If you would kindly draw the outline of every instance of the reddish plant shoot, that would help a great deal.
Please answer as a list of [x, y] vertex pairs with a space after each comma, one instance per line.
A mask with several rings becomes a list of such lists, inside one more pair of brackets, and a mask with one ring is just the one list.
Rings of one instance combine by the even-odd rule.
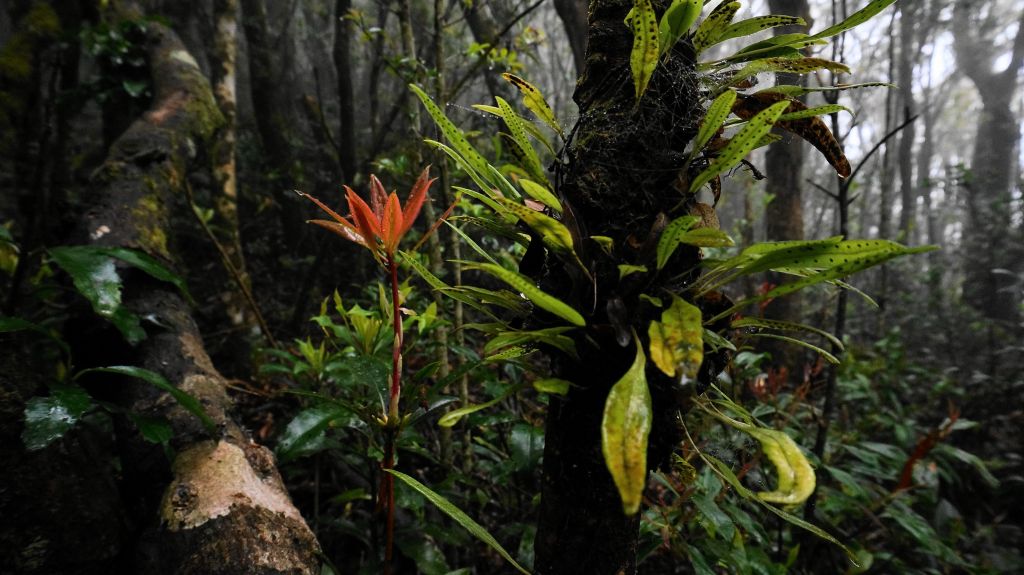
[[[348, 186], [344, 186], [350, 214], [348, 218], [343, 217], [313, 196], [299, 192], [304, 197], [309, 199], [330, 216], [332, 220], [314, 220], [310, 221], [370, 250], [375, 260], [385, 268], [390, 282], [394, 341], [392, 355], [392, 370], [387, 410], [380, 419], [385, 431], [383, 470], [393, 469], [395, 461], [395, 442], [401, 422], [399, 407], [401, 383], [403, 330], [401, 315], [401, 298], [399, 289], [397, 252], [400, 242], [413, 225], [427, 197], [427, 192], [435, 179], [429, 178], [429, 165], [419, 175], [403, 207], [395, 191], [388, 194], [378, 177], [370, 175], [370, 205]], [[382, 474], [380, 499], [387, 503], [385, 555], [385, 573], [390, 573], [393, 552], [394, 490], [393, 476], [386, 472]]]

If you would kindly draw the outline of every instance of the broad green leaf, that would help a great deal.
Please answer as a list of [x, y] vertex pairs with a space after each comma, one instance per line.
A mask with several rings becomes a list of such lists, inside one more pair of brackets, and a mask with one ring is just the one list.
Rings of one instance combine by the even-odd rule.
[[142, 329], [138, 316], [121, 306], [121, 295], [122, 281], [116, 269], [113, 259], [102, 250], [91, 246], [68, 246], [50, 249], [49, 252], [55, 263], [70, 275], [77, 291], [89, 301], [95, 313], [109, 321], [120, 330], [126, 341], [134, 345], [146, 338], [146, 332]]
[[685, 231], [678, 236], [678, 243], [701, 247], [730, 247], [735, 245], [731, 237], [721, 230], [715, 228], [703, 227], [704, 228], [693, 229]]
[[148, 442], [160, 445], [167, 445], [173, 437], [173, 430], [169, 422], [165, 419], [161, 417], [151, 417], [130, 413], [126, 414], [135, 425], [139, 431], [140, 435]]
[[493, 196], [498, 199], [503, 198], [507, 199], [520, 198], [521, 194], [511, 184], [500, 171], [492, 165], [488, 164], [487, 171], [491, 182], [497, 189], [499, 193]]
[[515, 144], [519, 149], [525, 161], [524, 167], [531, 176], [539, 180], [547, 180], [536, 151], [527, 138], [523, 120], [519, 116], [511, 106], [502, 97], [496, 97], [505, 124]]
[[936, 250], [936, 246], [926, 246], [914, 248], [909, 248], [893, 243], [894, 247], [881, 249], [863, 254], [847, 255], [843, 254], [828, 258], [831, 264], [834, 259], [834, 265], [815, 274], [809, 275], [798, 280], [780, 285], [766, 293], [763, 297], [769, 299], [790, 293], [811, 285], [843, 278], [857, 272], [880, 264], [899, 256], [926, 252]]
[[754, 496], [739, 480], [729, 467], [722, 461], [710, 455], [700, 452], [700, 457], [743, 498], [759, 502], [763, 507], [787, 522], [810, 532], [823, 539], [835, 544], [843, 550], [851, 561], [856, 561], [856, 556], [850, 549], [824, 530], [812, 524], [793, 514], [789, 513]]
[[738, 2], [723, 2], [717, 6], [701, 24], [697, 29], [694, 35], [693, 42], [695, 53], [699, 55], [703, 50], [715, 44], [720, 35], [724, 32], [742, 5]]
[[[495, 211], [500, 211], [496, 204], [490, 197], [499, 195], [494, 190], [494, 186], [486, 181], [483, 176], [474, 169], [458, 152], [442, 143], [425, 138], [424, 142], [429, 145], [441, 150], [453, 160], [457, 166], [463, 169], [470, 177], [479, 188], [485, 192], [484, 194], [467, 188], [453, 186], [454, 190], [477, 199]], [[490, 170], [485, 170], [488, 174]]]
[[323, 404], [300, 411], [288, 424], [277, 446], [277, 454], [280, 461], [284, 463], [319, 452], [328, 447], [325, 432], [332, 422], [343, 417], [350, 417], [351, 413], [335, 404]]
[[66, 355], [70, 356], [70, 349], [66, 342], [54, 331], [37, 324], [21, 318], [15, 317], [0, 316], [0, 333], [10, 333], [22, 331], [30, 331], [44, 336], [56, 344]]
[[814, 333], [820, 335], [825, 338], [839, 349], [843, 349], [843, 343], [829, 332], [812, 326], [800, 323], [773, 319], [750, 317], [746, 317], [735, 320], [731, 324], [731, 328], [738, 329], [752, 327], [757, 328], [770, 329], [780, 331], [804, 331]]
[[[522, 122], [524, 128], [532, 137], [543, 145], [549, 151], [552, 156], [556, 155], [556, 151], [549, 140], [533, 122], [527, 121]], [[500, 118], [502, 117], [502, 112], [499, 107], [482, 104], [473, 104], [472, 108], [491, 114]]]
[[994, 489], [999, 487], [1000, 481], [993, 475], [984, 461], [975, 454], [946, 443], [942, 443], [936, 446], [935, 451], [936, 455], [945, 455], [960, 461], [974, 469], [978, 475], [990, 488]]
[[73, 427], [81, 417], [92, 405], [91, 397], [80, 387], [74, 384], [60, 384], [51, 387], [49, 397], [33, 397], [27, 401], [24, 412], [25, 422], [21, 437], [26, 449], [30, 451], [41, 450], [62, 436]]
[[671, 306], [664, 310], [659, 321], [651, 321], [648, 330], [650, 355], [653, 362], [661, 371], [670, 377], [689, 380], [695, 380], [703, 359], [703, 329], [700, 309], [692, 304], [673, 294]]
[[568, 393], [569, 389], [573, 384], [567, 380], [555, 378], [545, 378], [534, 381], [532, 385], [537, 392], [546, 393], [564, 396]]
[[816, 483], [815, 472], [797, 444], [787, 434], [780, 430], [763, 428], [734, 420], [715, 411], [705, 410], [722, 422], [757, 439], [760, 443], [764, 454], [776, 469], [777, 479], [777, 488], [769, 492], [759, 492], [755, 495], [762, 501], [787, 505], [794, 505], [802, 503], [813, 493]]
[[452, 146], [464, 160], [468, 164], [479, 174], [486, 174], [488, 165], [486, 161], [468, 141], [462, 131], [455, 126], [425, 92], [413, 83], [408, 86], [420, 100], [442, 133]]
[[734, 344], [726, 338], [711, 330], [704, 327], [703, 332], [703, 341], [709, 346], [713, 352], [724, 349], [736, 352], [737, 350]]
[[537, 306], [577, 326], [583, 326], [587, 324], [581, 314], [567, 304], [539, 289], [528, 277], [493, 264], [486, 264], [467, 262], [463, 266], [472, 269], [480, 269], [498, 278], [522, 294]]
[[897, 0], [873, 0], [860, 10], [851, 15], [845, 20], [811, 36], [814, 39], [822, 39], [837, 35], [862, 24], [866, 22]]
[[527, 344], [542, 344], [551, 346], [571, 356], [576, 356], [575, 342], [569, 337], [562, 334], [574, 328], [567, 326], [522, 331], [503, 331], [492, 336], [484, 346], [484, 353], [488, 354], [505, 347]]
[[415, 254], [411, 254], [405, 251], [399, 251], [400, 259], [406, 264], [432, 288], [436, 290], [451, 288], [448, 284], [438, 278], [424, 266], [420, 263]]
[[492, 548], [515, 568], [520, 572], [529, 575], [529, 572], [516, 562], [502, 546], [483, 527], [446, 499], [410, 476], [392, 469], [385, 470], [421, 494], [433, 504], [477, 538]]
[[80, 371], [75, 375], [76, 379], [88, 373], [109, 373], [123, 375], [140, 379], [169, 394], [185, 409], [197, 417], [201, 421], [208, 432], [213, 433], [216, 429], [216, 425], [196, 398], [167, 381], [162, 375], [146, 369], [133, 366], [110, 366], [98, 368], [92, 368]]
[[557, 255], [569, 262], [577, 265], [583, 270], [587, 270], [578, 257], [574, 249], [572, 236], [567, 227], [553, 218], [526, 206], [512, 201], [499, 199], [498, 201], [501, 205], [504, 212], [509, 213], [519, 218], [539, 235], [545, 246]]
[[699, 217], [690, 215], [686, 215], [676, 219], [669, 223], [662, 232], [656, 251], [656, 255], [657, 269], [662, 269], [667, 263], [673, 253], [680, 243], [679, 237], [700, 221]]
[[437, 423], [439, 426], [448, 428], [453, 426], [464, 417], [473, 413], [492, 407], [506, 398], [522, 389], [523, 385], [509, 386], [504, 392], [497, 397], [484, 403], [480, 404], [467, 405], [444, 414], [439, 418]]
[[826, 40], [816, 40], [804, 33], [791, 33], [774, 36], [739, 49], [736, 54], [724, 59], [721, 63], [740, 63], [761, 58], [784, 57], [788, 56], [796, 58], [801, 56], [800, 49], [812, 44], [827, 44]]
[[767, 15], [752, 18], [735, 23], [727, 27], [714, 42], [719, 43], [730, 39], [749, 35], [776, 27], [797, 25], [802, 26], [807, 23], [800, 17], [781, 15]]
[[606, 400], [601, 427], [602, 451], [607, 466], [622, 499], [624, 512], [629, 516], [639, 511], [647, 474], [646, 456], [648, 437], [652, 423], [652, 413], [651, 398], [646, 379], [645, 370], [646, 359], [640, 342], [635, 333], [633, 337], [636, 350], [636, 356], [631, 366], [618, 382], [613, 385]]
[[877, 87], [896, 88], [894, 84], [883, 82], [865, 82], [867, 83], [849, 84], [839, 84], [834, 86], [820, 87], [811, 87], [795, 85], [779, 85], [766, 88], [755, 93], [771, 92], [778, 93], [794, 98], [808, 93], [817, 92], [833, 92], [872, 87]]
[[701, 122], [697, 137], [695, 138], [691, 154], [691, 158], [704, 148], [721, 127], [730, 113], [737, 96], [735, 91], [727, 89], [715, 98]]
[[650, 0], [634, 0], [633, 10], [635, 14], [629, 19], [633, 37], [633, 44], [630, 59], [630, 64], [635, 90], [636, 99], [638, 102], [646, 90], [650, 79], [657, 65], [660, 53], [659, 48], [659, 27], [655, 13]]
[[564, 134], [552, 110], [539, 90], [534, 86], [522, 78], [510, 73], [503, 73], [502, 77], [521, 91], [524, 105], [539, 119], [546, 124], [556, 132], [564, 139]]
[[555, 195], [546, 186], [527, 179], [521, 179], [517, 182], [526, 194], [526, 195], [550, 208], [560, 214], [563, 209], [561, 203]]
[[590, 239], [594, 241], [607, 255], [611, 256], [613, 252], [614, 248], [614, 241], [611, 237], [599, 235], [591, 236], [590, 235]]
[[734, 74], [728, 84], [728, 86], [757, 74], [770, 72], [774, 73], [783, 72], [797, 74], [805, 74], [824, 69], [835, 72], [850, 73], [850, 69], [844, 64], [820, 58], [805, 57], [799, 58], [787, 58], [782, 57], [759, 59], [749, 63]]
[[852, 115], [853, 111], [844, 106], [835, 104], [836, 105], [826, 105], [809, 108], [794, 112], [786, 113], [779, 117], [779, 121], [782, 122], [797, 120], [846, 111]]
[[662, 56], [671, 50], [680, 38], [687, 33], [702, 11], [703, 5], [703, 0], [673, 0], [671, 4], [666, 10], [659, 23], [659, 51]]
[[486, 363], [494, 363], [508, 361], [529, 355], [536, 351], [535, 347], [527, 345], [510, 347], [494, 354], [486, 357], [484, 361]]
[[109, 248], [97, 248], [99, 251], [130, 264], [134, 267], [146, 273], [156, 279], [167, 282], [175, 286], [189, 302], [193, 302], [184, 279], [169, 269], [159, 260], [142, 251], [123, 248], [113, 247]]
[[620, 264], [616, 267], [618, 267], [620, 280], [632, 274], [637, 273], [646, 273], [648, 270], [646, 266], [640, 265]]
[[789, 105], [789, 102], [779, 102], [769, 107], [750, 119], [747, 123], [729, 142], [716, 158], [711, 161], [710, 165], [693, 180], [690, 187], [690, 193], [695, 193], [705, 184], [722, 172], [727, 170], [738, 164], [757, 144], [762, 137], [769, 132], [776, 121]]

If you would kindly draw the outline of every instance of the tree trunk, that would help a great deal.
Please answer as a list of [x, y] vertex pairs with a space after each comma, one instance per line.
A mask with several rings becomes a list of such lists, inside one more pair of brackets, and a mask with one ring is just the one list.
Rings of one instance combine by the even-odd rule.
[[[913, 91], [914, 81], [914, 60], [918, 55], [914, 21], [917, 11], [914, 3], [900, 4], [900, 42], [898, 72], [899, 93], [904, 120], [916, 114], [916, 104]], [[898, 154], [899, 164], [901, 209], [898, 228], [901, 241], [911, 243], [916, 217], [916, 201], [917, 197], [915, 181], [913, 175], [913, 148], [916, 136], [915, 123], [910, 123], [901, 131]]]
[[573, 55], [576, 73], [582, 74], [585, 63], [587, 43], [587, 5], [586, 0], [554, 0], [554, 7], [565, 28], [566, 32]]
[[1013, 276], [1001, 270], [1013, 270], [1019, 266], [1011, 249], [1011, 216], [1014, 155], [1020, 139], [1020, 126], [1011, 107], [1024, 57], [1024, 12], [1018, 19], [1019, 24], [1008, 66], [1000, 72], [991, 72], [995, 56], [990, 39], [976, 36], [973, 15], [978, 11], [968, 2], [957, 2], [954, 19], [955, 48], [959, 66], [975, 85], [983, 105], [979, 120], [970, 170], [964, 180], [967, 197], [967, 224], [965, 228], [964, 251], [967, 255], [965, 266], [964, 300], [990, 321], [990, 325], [1013, 332], [1018, 329], [1019, 310]]
[[[594, 275], [596, 286], [578, 274], [562, 271], [551, 261], [543, 286], [588, 316], [588, 334], [598, 346], [581, 337], [577, 342], [581, 361], [557, 360], [556, 373], [576, 384], [565, 398], [552, 400], [547, 416], [541, 507], [535, 546], [535, 572], [540, 575], [636, 573], [639, 517], [624, 515], [622, 504], [602, 457], [600, 431], [604, 403], [611, 386], [624, 374], [635, 353], [629, 329], [644, 333], [654, 311], [638, 300], [639, 287], [618, 281], [617, 263], [637, 263], [650, 256], [642, 247], [659, 221], [684, 215], [692, 202], [691, 197], [678, 213], [663, 213], [683, 199], [670, 184], [685, 160], [683, 150], [694, 134], [699, 114], [692, 48], [685, 41], [676, 46], [668, 60], [660, 63], [639, 106], [636, 101], [628, 67], [633, 35], [622, 23], [633, 2], [627, 0], [593, 0], [590, 5], [587, 61], [573, 98], [580, 108], [579, 121], [556, 186], [565, 203], [567, 224], [578, 231], [580, 256]], [[648, 462], [655, 466], [665, 454], [654, 443], [674, 444], [676, 430], [669, 422], [679, 409], [669, 394], [670, 384], [649, 373], [655, 416]], [[679, 250], [660, 277], [676, 277], [697, 264], [696, 249]], [[615, 259], [603, 257], [588, 236], [605, 235], [614, 240]], [[649, 294], [667, 286], [663, 280], [645, 288]], [[655, 2], [655, 11], [663, 11], [668, 2]]]
[[338, 144], [343, 180], [353, 182], [356, 178], [356, 166], [359, 165], [356, 154], [355, 108], [353, 82], [353, 70], [350, 55], [350, 46], [351, 22], [345, 18], [352, 7], [352, 0], [337, 0], [335, 8], [335, 36], [333, 48], [333, 58], [337, 76], [340, 129], [338, 137]]
[[[770, 241], [804, 239], [803, 196], [803, 168], [806, 156], [806, 145], [803, 139], [786, 132], [780, 132], [784, 139], [768, 147], [765, 160], [766, 190], [772, 197], [765, 210], [765, 222], [766, 238]], [[802, 298], [798, 292], [772, 301], [765, 310], [766, 317], [791, 322], [800, 322], [802, 313]], [[786, 368], [794, 371], [800, 366], [803, 355], [801, 348], [784, 342], [771, 342], [763, 347], [772, 355], [771, 363], [776, 370]], [[800, 16], [811, 25], [810, 11], [806, 0], [769, 0], [771, 13]], [[805, 85], [807, 77], [793, 74], [777, 74], [777, 83]], [[774, 28], [775, 35], [804, 31], [808, 27], [796, 26]], [[779, 274], [769, 274], [772, 283], [779, 283], [783, 281]]]
[[237, 107], [236, 63], [237, 57], [238, 0], [213, 0], [215, 27], [213, 61], [211, 72], [211, 82], [215, 101], [225, 121], [216, 133], [212, 148], [214, 187], [214, 208], [218, 218], [216, 228], [220, 232], [218, 240], [226, 257], [237, 272], [239, 279], [246, 286], [230, 285], [225, 287], [224, 294], [228, 317], [234, 325], [254, 325], [254, 319], [243, 294], [249, 283], [239, 232], [236, 149]]
[[272, 184], [274, 201], [281, 206], [281, 220], [284, 237], [290, 248], [296, 246], [302, 233], [305, 219], [292, 191], [303, 186], [296, 148], [297, 133], [295, 128], [298, 124], [293, 99], [287, 96], [292, 92], [282, 73], [281, 58], [275, 58], [267, 20], [265, 0], [241, 0], [243, 24], [248, 48], [249, 70], [254, 115], [263, 149], [263, 158], [274, 173]]
[[[123, 270], [124, 286], [123, 305], [138, 314], [152, 316], [161, 327], [149, 330], [148, 338], [131, 351], [105, 337], [103, 332], [81, 336], [90, 357], [137, 365], [162, 374], [170, 383], [196, 397], [217, 426], [213, 436], [165, 392], [135, 381], [119, 382], [121, 404], [133, 414], [167, 419], [174, 431], [173, 448], [177, 454], [169, 471], [158, 447], [144, 442], [125, 420], [118, 425], [125, 479], [137, 499], [141, 524], [151, 526], [142, 534], [133, 573], [318, 573], [318, 543], [287, 495], [269, 450], [253, 443], [227, 413], [230, 408], [223, 377], [212, 367], [186, 301], [171, 287], [130, 269]], [[85, 214], [83, 234], [94, 245], [139, 249], [168, 263], [175, 258], [169, 242], [170, 207], [181, 203], [188, 167], [198, 148], [208, 147], [222, 120], [205, 78], [178, 38], [163, 26], [150, 24], [150, 53], [154, 96], [152, 108], [117, 140], [92, 182], [91, 209]]]

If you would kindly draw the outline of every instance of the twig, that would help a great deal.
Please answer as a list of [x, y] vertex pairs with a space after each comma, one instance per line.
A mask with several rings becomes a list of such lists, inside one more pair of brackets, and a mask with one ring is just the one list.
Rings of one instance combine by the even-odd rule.
[[221, 258], [222, 262], [246, 300], [258, 323], [262, 332], [272, 347], [280, 350], [280, 346], [273, 336], [250, 290], [244, 281], [239, 271], [230, 258], [226, 251], [213, 232], [197, 211], [191, 184], [185, 181], [185, 189], [189, 205], [197, 220], [208, 237], [215, 246]]
[[[537, 0], [509, 21], [491, 40], [492, 45], [503, 37], [507, 33], [511, 30], [513, 26], [543, 4], [546, 0]], [[485, 52], [476, 62], [454, 85], [450, 92], [453, 101], [469, 79], [473, 77], [484, 65], [487, 61], [487, 56]]]

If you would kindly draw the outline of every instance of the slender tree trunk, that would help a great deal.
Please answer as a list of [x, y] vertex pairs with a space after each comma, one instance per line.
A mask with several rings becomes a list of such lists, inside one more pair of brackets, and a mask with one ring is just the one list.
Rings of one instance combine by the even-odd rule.
[[[633, 35], [621, 24], [633, 3], [628, 0], [593, 0], [590, 5], [587, 61], [574, 96], [581, 115], [561, 172], [556, 177], [557, 190], [564, 200], [568, 227], [576, 230], [581, 259], [589, 265], [596, 284], [552, 260], [542, 286], [587, 315], [589, 337], [577, 340], [580, 360], [557, 359], [555, 372], [576, 384], [564, 399], [552, 399], [547, 416], [540, 516], [535, 546], [535, 572], [541, 575], [584, 573], [596, 575], [636, 573], [639, 516], [627, 516], [602, 457], [600, 431], [604, 404], [610, 387], [625, 373], [635, 353], [629, 330], [643, 331], [655, 312], [643, 306], [635, 290], [619, 284], [616, 262], [641, 261], [643, 249], [631, 247], [644, 243], [658, 219], [686, 214], [661, 212], [682, 200], [670, 184], [684, 161], [683, 151], [694, 132], [699, 115], [692, 50], [684, 41], [655, 71], [643, 100], [637, 105], [628, 67]], [[668, 393], [670, 384], [649, 373], [655, 413], [652, 442], [665, 442], [675, 447], [678, 430], [670, 423], [679, 408]], [[679, 275], [696, 265], [696, 249], [678, 252], [661, 276]], [[610, 261], [586, 238], [601, 234], [613, 238], [617, 258]], [[668, 453], [652, 445], [648, 461], [655, 466]], [[659, 1], [653, 8], [662, 12], [668, 3]]]
[[333, 57], [337, 78], [340, 127], [338, 141], [343, 180], [354, 181], [356, 177], [356, 168], [359, 164], [356, 151], [355, 107], [353, 81], [353, 69], [350, 54], [351, 23], [346, 17], [352, 6], [352, 0], [337, 0], [335, 7], [335, 36], [333, 48]]
[[214, 0], [215, 35], [214, 40], [214, 64], [211, 70], [211, 82], [215, 99], [224, 121], [217, 133], [212, 149], [214, 185], [214, 208], [218, 218], [216, 229], [220, 235], [218, 239], [226, 257], [237, 272], [239, 280], [246, 285], [226, 287], [225, 291], [228, 316], [234, 325], [252, 325], [254, 318], [242, 292], [250, 287], [239, 232], [236, 150], [237, 108], [237, 91], [236, 72], [238, 32], [238, 0]]
[[577, 76], [583, 72], [586, 57], [587, 39], [587, 0], [554, 0], [554, 7], [565, 28], [572, 52]]
[[[766, 190], [772, 197], [766, 208], [765, 215], [766, 238], [771, 241], [804, 239], [803, 196], [803, 168], [806, 156], [806, 145], [803, 139], [786, 132], [781, 132], [784, 139], [768, 147], [765, 160]], [[802, 312], [802, 294], [795, 293], [774, 301], [764, 310], [768, 318], [800, 323]], [[801, 365], [803, 356], [802, 349], [784, 342], [773, 342], [764, 348], [772, 354], [772, 365], [777, 369], [797, 370]], [[810, 10], [806, 0], [769, 0], [771, 13], [800, 16], [811, 26]], [[778, 84], [806, 85], [806, 76], [792, 74], [777, 74]], [[789, 26], [774, 28], [776, 35], [804, 31], [808, 27]], [[777, 274], [769, 274], [772, 283], [780, 283], [784, 280]]]
[[[899, 4], [900, 14], [898, 80], [900, 101], [904, 120], [916, 114], [916, 104], [913, 89], [915, 82], [914, 73], [914, 60], [918, 57], [914, 18], [918, 12], [915, 3]], [[898, 228], [901, 241], [909, 242], [915, 225], [917, 192], [913, 172], [914, 165], [913, 156], [913, 148], [916, 137], [915, 123], [911, 123], [901, 132], [898, 152], [901, 208]]]
[[241, 0], [242, 18], [248, 49], [249, 72], [254, 115], [263, 150], [263, 157], [273, 174], [271, 182], [272, 196], [281, 209], [281, 224], [285, 240], [289, 246], [296, 247], [303, 228], [304, 217], [292, 190], [303, 187], [297, 155], [295, 151], [297, 135], [295, 128], [298, 124], [293, 99], [289, 97], [292, 88], [285, 83], [281, 65], [281, 58], [275, 56], [268, 26], [265, 0]]

